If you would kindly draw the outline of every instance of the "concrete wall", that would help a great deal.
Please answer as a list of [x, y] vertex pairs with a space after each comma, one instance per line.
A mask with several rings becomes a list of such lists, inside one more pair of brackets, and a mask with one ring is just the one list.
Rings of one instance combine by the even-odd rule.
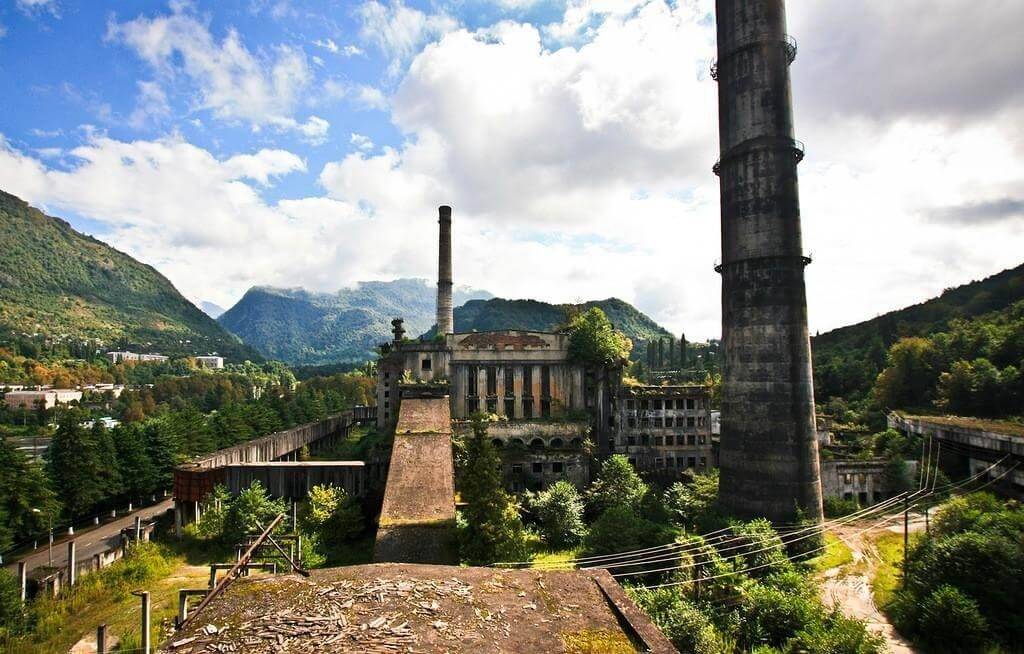
[[614, 430], [610, 435], [609, 448], [615, 453], [625, 455], [638, 470], [651, 473], [670, 479], [679, 477], [687, 470], [703, 472], [714, 467], [711, 432], [710, 387], [702, 385], [681, 386], [647, 386], [623, 388], [617, 399]]

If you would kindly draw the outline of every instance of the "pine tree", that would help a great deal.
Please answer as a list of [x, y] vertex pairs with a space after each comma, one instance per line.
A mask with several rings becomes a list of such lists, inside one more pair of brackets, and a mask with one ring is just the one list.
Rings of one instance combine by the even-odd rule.
[[90, 432], [79, 424], [81, 417], [77, 411], [69, 411], [63, 417], [50, 445], [49, 452], [49, 462], [50, 476], [53, 481], [60, 499], [71, 517], [84, 515], [105, 498], [102, 468], [105, 464], [98, 457], [97, 449]]
[[466, 525], [461, 536], [460, 554], [463, 560], [477, 564], [485, 564], [506, 560], [521, 560], [525, 554], [525, 530], [521, 521], [515, 501], [502, 487], [499, 456], [487, 436], [486, 418], [476, 414], [472, 420], [473, 434], [467, 442], [464, 473], [461, 486], [463, 497], [467, 503], [462, 515]]

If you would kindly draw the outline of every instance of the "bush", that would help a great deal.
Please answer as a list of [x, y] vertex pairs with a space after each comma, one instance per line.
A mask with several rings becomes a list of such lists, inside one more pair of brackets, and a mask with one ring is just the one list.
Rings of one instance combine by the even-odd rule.
[[797, 632], [787, 645], [787, 651], [793, 654], [881, 654], [887, 651], [885, 640], [881, 635], [871, 632], [864, 622], [846, 617], [836, 609], [823, 620], [815, 621], [806, 628]]
[[359, 537], [363, 531], [363, 517], [359, 504], [342, 489], [331, 486], [318, 485], [309, 490], [307, 503], [300, 517], [300, 523], [302, 530], [316, 537], [326, 546], [333, 547]]
[[823, 508], [825, 516], [830, 518], [846, 516], [859, 510], [860, 508], [858, 502], [853, 499], [846, 500], [838, 497], [825, 497], [823, 500]]
[[795, 592], [765, 584], [754, 584], [743, 604], [743, 619], [740, 626], [740, 639], [749, 646], [764, 642], [776, 646], [782, 646], [799, 632], [811, 628], [822, 619], [822, 610], [815, 597], [803, 592]]
[[[633, 510], [624, 506], [615, 506], [605, 511], [591, 526], [590, 532], [584, 540], [585, 551], [589, 554], [594, 555], [609, 554], [645, 548], [670, 542], [673, 538], [673, 532], [640, 516]], [[657, 567], [668, 567], [667, 563]]]
[[531, 496], [528, 504], [538, 520], [541, 534], [548, 546], [554, 548], [568, 548], [579, 544], [588, 532], [583, 521], [584, 505], [581, 497], [575, 486], [561, 479], [546, 490]]
[[628, 589], [631, 597], [681, 652], [697, 654], [715, 654], [726, 651], [719, 634], [707, 616], [695, 605], [685, 599], [677, 588], [669, 587], [654, 589]]
[[5, 636], [12, 636], [20, 634], [25, 627], [26, 614], [20, 599], [20, 591], [17, 579], [5, 570], [0, 569], [0, 643]]
[[588, 492], [588, 504], [593, 513], [599, 513], [613, 507], [623, 507], [633, 510], [638, 509], [648, 491], [648, 487], [636, 472], [625, 456], [616, 454], [603, 461], [599, 474]]
[[698, 474], [694, 476], [692, 483], [686, 484], [679, 482], [673, 484], [663, 493], [663, 502], [673, 522], [678, 525], [689, 529], [702, 530], [707, 523], [716, 516], [714, 509], [718, 497], [719, 479], [718, 470], [705, 474]]
[[953, 586], [943, 585], [931, 593], [921, 604], [918, 623], [918, 633], [923, 641], [938, 651], [955, 652], [973, 652], [983, 650], [988, 644], [988, 626], [978, 607], [977, 603]]
[[260, 534], [278, 514], [287, 512], [284, 502], [280, 500], [272, 500], [261, 483], [257, 479], [249, 488], [242, 491], [237, 497], [233, 499], [224, 516], [223, 538], [228, 544], [233, 545], [240, 542], [248, 534]]

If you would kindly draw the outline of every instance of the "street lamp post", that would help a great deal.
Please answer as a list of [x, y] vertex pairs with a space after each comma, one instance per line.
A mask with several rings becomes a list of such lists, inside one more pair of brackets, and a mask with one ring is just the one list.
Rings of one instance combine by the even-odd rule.
[[[49, 535], [48, 544], [48, 565], [51, 569], [53, 566], [53, 543], [54, 539], [53, 535], [52, 514], [48, 512], [47, 514]], [[39, 514], [43, 513], [38, 509], [33, 507], [32, 512]]]

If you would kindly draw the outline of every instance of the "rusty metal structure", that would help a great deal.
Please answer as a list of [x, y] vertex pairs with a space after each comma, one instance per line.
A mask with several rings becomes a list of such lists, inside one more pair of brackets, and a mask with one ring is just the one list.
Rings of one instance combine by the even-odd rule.
[[720, 457], [721, 477], [720, 498], [727, 510], [742, 517], [766, 517], [777, 522], [789, 522], [800, 512], [807, 518], [821, 520], [822, 512], [804, 270], [810, 260], [803, 251], [796, 167], [803, 157], [803, 145], [795, 139], [789, 69], [797, 53], [796, 43], [786, 32], [784, 0], [716, 0], [718, 58], [711, 71], [718, 83], [720, 158], [712, 169], [720, 177], [722, 261], [716, 268], [722, 277], [723, 333], [724, 356]]

